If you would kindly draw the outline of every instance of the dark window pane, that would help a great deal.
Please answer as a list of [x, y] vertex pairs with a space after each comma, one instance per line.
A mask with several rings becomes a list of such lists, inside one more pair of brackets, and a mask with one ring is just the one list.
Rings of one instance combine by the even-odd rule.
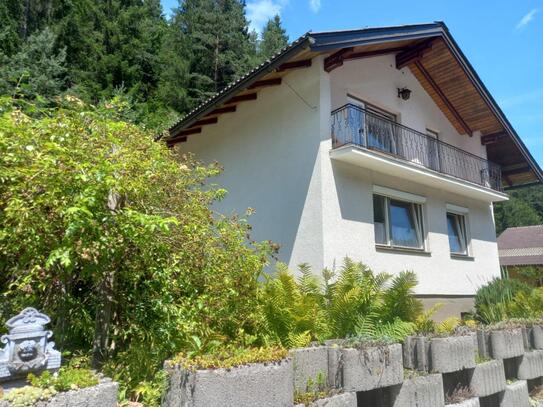
[[449, 241], [450, 251], [453, 253], [465, 254], [467, 253], [466, 249], [467, 245], [465, 233], [464, 222], [463, 216], [451, 213], [447, 213], [447, 225]]
[[390, 213], [391, 235], [392, 245], [418, 248], [422, 247], [419, 238], [419, 233], [416, 229], [421, 227], [415, 223], [420, 220], [416, 219], [417, 214], [414, 204], [400, 201], [390, 200]]
[[385, 199], [383, 196], [375, 195], [373, 197], [374, 221], [374, 225], [375, 239], [376, 243], [381, 244], [387, 244], [386, 229], [386, 221], [385, 210], [386, 212], [385, 203]]

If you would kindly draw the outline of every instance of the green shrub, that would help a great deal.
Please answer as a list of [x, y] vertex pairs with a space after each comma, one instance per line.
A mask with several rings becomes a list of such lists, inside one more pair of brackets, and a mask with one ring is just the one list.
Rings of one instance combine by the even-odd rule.
[[[180, 157], [161, 143], [153, 142], [153, 135], [117, 118], [115, 100], [99, 111], [73, 99], [68, 108], [46, 111], [32, 118], [13, 108], [11, 99], [0, 99], [0, 307], [0, 324], [26, 306], [34, 306], [52, 316], [52, 328], [59, 348], [92, 356], [92, 365], [121, 382], [122, 388], [130, 398], [139, 383], [153, 381], [164, 360], [182, 350], [191, 351], [196, 345], [202, 353], [216, 342], [259, 346], [263, 341], [258, 328], [261, 323], [257, 298], [258, 279], [271, 251], [269, 243], [254, 243], [248, 238], [250, 227], [244, 219], [221, 217], [210, 209], [213, 202], [224, 197], [225, 191], [209, 183], [207, 179], [220, 173], [218, 165], [204, 166], [189, 156]], [[157, 401], [144, 400], [148, 406]]]
[[500, 279], [496, 278], [484, 286], [478, 289], [475, 298], [475, 307], [477, 318], [485, 324], [489, 324], [515, 317], [512, 306], [514, 299], [517, 295], [529, 296], [532, 290], [530, 286], [518, 280], [512, 279]]
[[346, 258], [335, 280], [335, 275], [328, 270], [323, 270], [323, 278], [319, 279], [311, 273], [310, 268], [306, 265], [300, 266], [300, 275], [297, 280], [285, 265], [279, 265], [276, 275], [267, 277], [260, 290], [260, 296], [267, 327], [272, 337], [286, 347], [298, 347], [307, 345], [312, 340], [321, 342], [326, 339], [354, 336], [371, 339], [387, 337], [399, 341], [414, 331], [414, 322], [422, 311], [422, 303], [413, 296], [413, 289], [417, 283], [414, 272], [403, 272], [393, 277], [385, 273], [375, 274], [366, 266]]

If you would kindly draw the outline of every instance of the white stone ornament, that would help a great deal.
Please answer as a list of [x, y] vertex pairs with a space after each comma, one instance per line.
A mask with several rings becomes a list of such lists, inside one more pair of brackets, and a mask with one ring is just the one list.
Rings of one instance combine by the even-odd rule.
[[8, 334], [4, 335], [0, 338], [0, 342], [6, 344], [5, 348], [0, 350], [0, 382], [12, 380], [24, 377], [29, 373], [34, 373], [46, 370], [56, 370], [60, 367], [61, 361], [61, 353], [54, 349], [54, 342], [48, 340], [52, 335], [52, 331], [45, 330], [45, 326], [50, 322], [50, 318], [46, 315], [39, 312], [33, 308], [26, 308], [18, 315], [8, 320], [6, 324], [9, 330]]

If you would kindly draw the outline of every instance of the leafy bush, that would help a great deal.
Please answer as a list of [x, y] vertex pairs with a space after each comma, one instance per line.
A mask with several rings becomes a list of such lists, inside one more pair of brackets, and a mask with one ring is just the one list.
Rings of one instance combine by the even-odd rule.
[[133, 389], [141, 382], [152, 381], [164, 360], [182, 350], [191, 350], [197, 343], [201, 352], [216, 342], [259, 345], [260, 338], [257, 293], [258, 279], [271, 251], [269, 243], [254, 243], [248, 239], [249, 227], [245, 220], [219, 216], [210, 210], [211, 203], [225, 196], [225, 191], [207, 183], [208, 178], [221, 172], [217, 165], [204, 166], [190, 157], [178, 157], [163, 144], [154, 142], [152, 135], [117, 118], [115, 101], [98, 110], [73, 99], [66, 101], [68, 108], [46, 111], [32, 119], [14, 108], [11, 99], [0, 99], [0, 322], [1, 327], [5, 319], [27, 306], [39, 308], [53, 317], [52, 326], [57, 344], [64, 350], [91, 354], [93, 366], [121, 381], [124, 388]]
[[403, 272], [393, 277], [385, 273], [375, 274], [366, 266], [346, 258], [334, 282], [335, 274], [324, 269], [322, 280], [313, 275], [307, 265], [300, 266], [300, 275], [297, 280], [285, 265], [279, 265], [276, 275], [267, 277], [260, 291], [261, 301], [267, 326], [271, 337], [287, 347], [298, 347], [307, 345], [312, 340], [321, 341], [332, 338], [344, 338], [349, 336], [364, 337], [368, 339], [387, 337], [400, 341], [414, 330], [414, 322], [422, 311], [422, 303], [414, 297], [412, 291], [417, 282], [413, 272]]
[[513, 279], [495, 279], [478, 289], [475, 298], [475, 307], [477, 318], [484, 323], [489, 324], [505, 320], [516, 316], [523, 317], [523, 315], [516, 315], [512, 307], [515, 297], [519, 296], [529, 296], [532, 290], [530, 286], [520, 281]]

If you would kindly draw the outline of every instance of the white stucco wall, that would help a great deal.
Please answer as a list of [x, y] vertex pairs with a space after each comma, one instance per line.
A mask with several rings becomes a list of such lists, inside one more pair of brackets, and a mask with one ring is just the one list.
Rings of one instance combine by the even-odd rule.
[[[364, 262], [377, 271], [397, 273], [403, 270], [414, 270], [419, 278], [417, 293], [431, 295], [472, 295], [479, 285], [500, 274], [491, 205], [487, 202], [476, 201], [419, 185], [404, 179], [394, 178], [330, 159], [330, 111], [346, 103], [348, 93], [398, 114], [401, 123], [421, 131], [430, 128], [440, 132], [440, 139], [484, 157], [485, 151], [478, 138], [458, 134], [407, 68], [401, 71], [395, 69], [393, 56], [374, 58], [348, 62], [328, 75], [322, 68], [322, 57], [315, 58], [311, 68], [292, 71], [283, 80], [283, 85], [260, 90], [257, 101], [239, 103], [237, 112], [222, 115], [216, 125], [204, 126], [203, 133], [188, 137], [188, 142], [179, 144], [180, 150], [193, 152], [204, 161], [219, 161], [224, 167], [224, 173], [214, 181], [230, 191], [228, 197], [215, 206], [218, 211], [226, 214], [244, 212], [248, 206], [257, 210], [250, 219], [255, 240], [269, 239], [281, 245], [279, 257], [294, 269], [300, 262], [308, 262], [318, 274], [323, 267], [339, 266], [345, 255]], [[374, 184], [422, 195], [427, 199], [424, 210], [429, 255], [384, 252], [376, 250], [374, 241], [372, 196]], [[445, 216], [447, 203], [468, 207], [472, 260], [454, 259], [450, 256]], [[414, 91], [408, 102], [398, 100], [396, 88], [405, 86]]]
[[237, 112], [221, 115], [218, 124], [203, 127], [202, 133], [188, 137], [188, 142], [177, 145], [181, 150], [195, 153], [198, 158], [206, 162], [218, 161], [225, 167], [222, 175], [212, 181], [227, 189], [229, 196], [214, 206], [217, 211], [226, 214], [244, 214], [248, 206], [256, 210], [249, 220], [253, 228], [252, 238], [256, 240], [271, 240], [281, 245], [280, 259], [292, 265], [308, 262], [318, 271], [323, 267], [322, 210], [322, 195], [319, 154], [320, 110], [320, 66], [315, 62], [311, 68], [292, 71], [284, 77], [282, 85], [259, 90], [257, 100], [237, 104]]

